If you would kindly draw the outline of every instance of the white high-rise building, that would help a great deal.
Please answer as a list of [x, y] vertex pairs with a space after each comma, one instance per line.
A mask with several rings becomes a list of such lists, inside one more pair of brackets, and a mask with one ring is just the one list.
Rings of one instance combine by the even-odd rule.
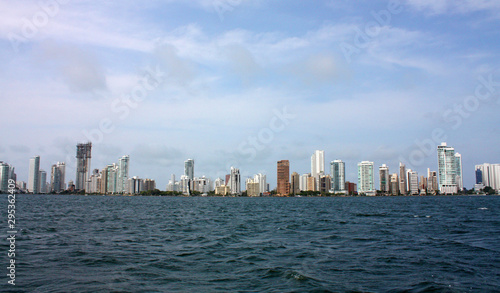
[[486, 163], [475, 166], [476, 178], [476, 185], [481, 185], [481, 188], [490, 187], [500, 192], [500, 164], [495, 164]]
[[363, 161], [359, 163], [358, 164], [358, 191], [359, 193], [363, 193], [369, 196], [371, 196], [376, 195], [376, 191], [374, 185], [374, 163], [369, 161]]
[[260, 173], [255, 175], [254, 174], [254, 178], [253, 182], [259, 184], [259, 193], [262, 194], [268, 191], [267, 188], [266, 175]]
[[128, 155], [126, 155], [119, 159], [118, 166], [116, 190], [117, 193], [126, 193], [127, 191], [127, 186], [129, 174], [129, 159], [130, 159]]
[[409, 186], [408, 190], [411, 195], [417, 195], [419, 194], [419, 190], [418, 173], [415, 171], [413, 171], [410, 169], [407, 170], [408, 188]]
[[339, 160], [335, 160], [330, 163], [331, 167], [331, 181], [332, 193], [345, 193], [345, 164], [343, 161]]
[[224, 185], [224, 180], [220, 178], [216, 178], [218, 179], [215, 179], [214, 184], [214, 188], [216, 188]]
[[304, 174], [300, 176], [299, 183], [299, 187], [300, 191], [306, 191], [308, 190], [307, 185], [308, 187], [308, 178], [311, 177], [311, 174], [307, 173], [309, 174]]
[[30, 159], [29, 171], [28, 188], [28, 192], [35, 194], [39, 193], [39, 187], [40, 185], [39, 181], [40, 161], [40, 156], [36, 156]]
[[439, 189], [441, 194], [454, 194], [458, 192], [458, 188], [457, 177], [459, 173], [457, 163], [457, 159], [455, 156], [455, 152], [454, 148], [449, 146], [444, 142], [437, 147], [438, 163], [438, 173]]
[[324, 150], [316, 150], [311, 157], [311, 173], [312, 177], [319, 178], [319, 176], [324, 174], [325, 172]]
[[241, 193], [241, 181], [240, 170], [236, 168], [232, 167], [231, 166], [230, 181], [230, 185], [231, 194], [236, 195], [240, 195]]

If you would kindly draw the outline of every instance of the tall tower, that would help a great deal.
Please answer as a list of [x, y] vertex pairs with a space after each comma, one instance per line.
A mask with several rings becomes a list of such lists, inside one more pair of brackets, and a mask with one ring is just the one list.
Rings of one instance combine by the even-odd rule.
[[39, 188], [40, 184], [39, 181], [40, 161], [40, 156], [36, 156], [30, 159], [29, 172], [28, 187], [28, 191], [34, 194], [35, 194], [39, 193]]
[[399, 181], [399, 190], [402, 195], [406, 195], [407, 193], [407, 179], [406, 168], [404, 164], [400, 162], [400, 166]]
[[312, 177], [317, 178], [319, 178], [319, 175], [324, 174], [325, 170], [324, 157], [324, 150], [316, 150], [311, 157], [311, 173]]
[[463, 186], [462, 163], [462, 158], [461, 154], [457, 152], [456, 154], [455, 152], [455, 161], [457, 174], [456, 177], [457, 187], [459, 191], [463, 190]]
[[291, 176], [291, 185], [290, 183], [291, 188], [290, 192], [294, 195], [298, 194], [300, 192], [299, 185], [300, 180], [300, 176], [297, 172], [293, 172]]
[[236, 195], [240, 195], [241, 193], [241, 181], [240, 170], [236, 168], [232, 167], [231, 166], [230, 180], [230, 184], [231, 194]]
[[384, 193], [388, 193], [390, 189], [390, 177], [388, 165], [384, 164], [383, 165], [379, 167], [380, 185], [380, 191]]
[[189, 159], [185, 161], [185, 170], [184, 175], [185, 175], [191, 180], [195, 179], [194, 178], [194, 161], [193, 159]]
[[457, 160], [455, 156], [455, 151], [453, 147], [447, 146], [446, 142], [444, 142], [437, 147], [438, 163], [438, 173], [439, 189], [442, 194], [452, 194], [457, 193], [458, 189], [457, 178], [458, 173], [457, 166]]
[[117, 187], [117, 192], [120, 193], [125, 193], [126, 191], [126, 185], [128, 180], [129, 174], [129, 156], [127, 155], [119, 159], [118, 166]]
[[345, 192], [345, 164], [343, 161], [339, 160], [335, 160], [331, 162], [331, 171], [332, 189], [334, 193], [338, 193], [337, 192], [341, 193]]
[[290, 179], [289, 167], [290, 165], [288, 160], [282, 160], [277, 162], [277, 195], [280, 196], [288, 196], [290, 193]]
[[91, 150], [92, 146], [91, 142], [83, 144], [81, 143], [77, 144], [77, 152], [76, 157], [77, 161], [75, 186], [76, 190], [83, 190], [87, 181], [90, 177], [91, 167]]
[[360, 193], [364, 193], [367, 195], [375, 195], [374, 180], [374, 162], [364, 161], [359, 163], [358, 164], [358, 192]]

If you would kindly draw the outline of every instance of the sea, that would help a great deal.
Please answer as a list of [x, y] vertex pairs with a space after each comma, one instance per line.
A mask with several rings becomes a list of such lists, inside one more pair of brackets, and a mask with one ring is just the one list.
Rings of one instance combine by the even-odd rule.
[[4, 235], [0, 242], [2, 292], [337, 292], [500, 292], [500, 196], [353, 197], [249, 198], [237, 197], [149, 197], [58, 195], [16, 195], [16, 266], [15, 285], [8, 284], [8, 259], [7, 195], [2, 195], [1, 213]]

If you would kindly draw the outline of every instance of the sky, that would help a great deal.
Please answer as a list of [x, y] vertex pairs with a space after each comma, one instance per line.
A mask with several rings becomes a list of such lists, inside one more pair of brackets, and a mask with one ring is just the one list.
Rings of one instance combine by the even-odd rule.
[[0, 0], [0, 102], [2, 113], [0, 132], [0, 159], [14, 166], [19, 180], [28, 181], [29, 158], [41, 156], [41, 168], [49, 172], [52, 164], [62, 160], [67, 163], [66, 180], [75, 180], [76, 143], [92, 141], [92, 168], [102, 169], [125, 155], [130, 155], [130, 176], [155, 179], [158, 188], [164, 190], [171, 174], [183, 175], [185, 159], [195, 159], [195, 176], [223, 177], [233, 166], [240, 169], [243, 180], [258, 173], [266, 174], [272, 189], [276, 187], [276, 161], [290, 160], [290, 172], [310, 173], [310, 156], [317, 150], [324, 150], [328, 174], [330, 161], [339, 159], [346, 162], [346, 179], [357, 183], [357, 162], [373, 161], [376, 169], [386, 163], [391, 173], [398, 172], [399, 161], [424, 176], [429, 169], [437, 170], [437, 146], [444, 140], [463, 156], [464, 187], [471, 188], [474, 183], [474, 164], [500, 163], [500, 114], [500, 2], [495, 0], [403, 0], [399, 1], [295, 0], [206, 0], [86, 1], [70, 0], [14, 1]]

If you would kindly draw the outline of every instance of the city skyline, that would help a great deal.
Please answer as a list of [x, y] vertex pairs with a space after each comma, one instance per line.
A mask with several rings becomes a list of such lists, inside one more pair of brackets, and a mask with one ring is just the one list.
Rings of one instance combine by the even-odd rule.
[[[225, 180], [219, 176], [215, 180], [209, 176], [195, 176], [194, 169], [195, 161], [191, 159], [184, 160], [184, 172], [179, 181], [175, 181], [175, 174], [170, 175], [169, 184], [164, 188], [157, 186], [154, 178], [141, 179], [137, 176], [129, 176], [129, 167], [130, 155], [125, 155], [118, 159], [118, 163], [109, 164], [101, 170], [93, 169], [90, 176], [83, 184], [84, 188], [77, 188], [73, 180], [69, 180], [68, 189], [73, 188], [78, 191], [84, 189], [89, 193], [129, 193], [129, 190], [142, 191], [143, 184], [155, 189], [181, 192], [189, 195], [193, 191], [201, 191], [205, 193], [221, 185], [226, 186], [231, 194], [241, 194], [243, 190], [241, 184], [245, 182], [245, 192], [250, 185], [252, 194], [262, 194], [274, 189], [280, 197], [289, 194], [297, 194], [296, 190], [306, 191], [310, 190], [338, 194], [345, 194], [348, 187], [345, 177], [345, 163], [341, 160], [331, 160], [331, 174], [325, 173], [324, 170], [313, 176], [317, 154], [324, 160], [324, 150], [316, 150], [311, 158], [311, 172], [300, 175], [295, 171], [291, 174], [290, 164], [289, 160], [281, 160], [277, 162], [277, 182], [275, 187], [269, 185], [265, 174], [256, 174], [242, 178], [239, 169], [231, 165], [230, 174], [225, 174]], [[396, 195], [400, 193], [414, 195], [429, 193], [439, 190], [443, 194], [454, 194], [464, 189], [463, 182], [462, 155], [443, 141], [436, 149], [438, 166], [438, 171], [432, 171], [427, 167], [427, 176], [421, 175], [415, 170], [407, 169], [403, 163], [399, 162], [399, 173], [390, 173], [390, 168], [385, 164], [380, 165], [377, 178], [374, 162], [366, 161], [358, 162], [356, 183], [358, 193], [369, 195], [375, 195], [379, 192]], [[25, 188], [32, 193], [44, 193], [53, 191], [57, 192], [65, 189], [65, 183], [66, 163], [62, 162], [52, 165], [50, 175], [40, 168], [40, 156], [36, 156], [30, 159], [30, 167], [29, 180]], [[475, 182], [474, 186], [467, 188], [477, 190], [488, 186], [499, 191], [500, 183], [500, 164], [483, 163], [475, 166], [474, 172]], [[86, 168], [91, 168], [90, 162], [91, 154], [90, 148], [92, 143], [76, 144], [76, 157], [86, 167], [77, 169], [75, 178], [87, 173]], [[15, 167], [0, 160], [0, 181], [5, 182], [10, 178], [19, 179], [14, 171]], [[128, 186], [130, 183], [138, 188]], [[16, 182], [22, 183], [21, 179]], [[142, 181], [136, 184], [137, 180]]]
[[492, 146], [499, 144], [500, 62], [498, 36], [500, 5], [494, 1], [443, 0], [439, 1], [406, 0], [398, 1], [318, 1], [313, 3], [295, 0], [285, 2], [247, 1], [207, 1], [150, 1], [141, 5], [131, 1], [104, 4], [86, 1], [25, 1], [0, 8], [1, 103], [6, 124], [1, 130], [0, 159], [16, 167], [20, 180], [28, 182], [29, 157], [41, 156], [40, 167], [50, 178], [51, 166], [57, 162], [66, 162], [66, 180], [75, 180], [74, 145], [92, 140], [92, 166], [101, 168], [116, 160], [115, 155], [129, 154], [131, 159], [129, 172], [143, 178], [156, 178], [158, 186], [166, 187], [170, 174], [183, 174], [183, 163], [188, 157], [196, 161], [196, 174], [222, 178], [232, 166], [240, 167], [242, 179], [266, 172], [268, 182], [276, 183], [275, 162], [284, 159], [290, 160], [290, 172], [309, 173], [311, 151], [325, 150], [325, 172], [330, 161], [341, 159], [346, 165], [345, 181], [357, 181], [357, 163], [366, 160], [388, 165], [392, 173], [400, 162], [419, 174], [426, 174], [427, 168], [438, 170], [434, 146], [445, 140], [462, 153], [463, 185], [470, 188], [476, 182], [470, 172], [478, 164], [498, 161], [500, 150]]

